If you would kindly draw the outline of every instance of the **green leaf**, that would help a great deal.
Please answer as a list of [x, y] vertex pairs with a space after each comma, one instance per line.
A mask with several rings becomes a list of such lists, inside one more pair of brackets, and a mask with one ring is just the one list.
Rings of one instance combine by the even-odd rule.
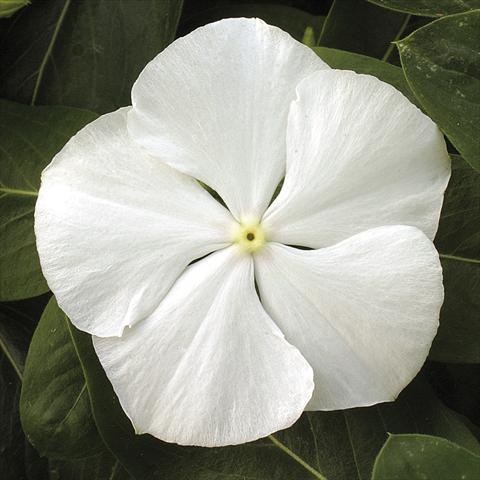
[[16, 12], [30, 3], [30, 0], [0, 0], [0, 18], [4, 18], [12, 16]]
[[131, 478], [123, 468], [119, 462], [109, 453], [106, 451], [98, 455], [84, 459], [74, 460], [68, 461], [55, 459], [50, 461], [50, 480], [127, 480]]
[[24, 366], [26, 351], [21, 348], [24, 341], [25, 331], [24, 333], [23, 325], [19, 325], [14, 328], [8, 323], [12, 322], [0, 310], [0, 352], [10, 364], [18, 378], [21, 382], [23, 375]]
[[320, 47], [316, 47], [312, 49], [331, 67], [337, 69], [353, 70], [358, 73], [372, 75], [387, 83], [391, 84], [400, 91], [415, 104], [416, 99], [409, 87], [404, 76], [401, 68], [368, 56], [358, 54], [330, 48]]
[[480, 174], [471, 169], [467, 163], [458, 155], [451, 155], [452, 165], [452, 175], [446, 191], [437, 234], [435, 241], [438, 250], [447, 258], [462, 260], [472, 263], [480, 262], [480, 207]]
[[471, 364], [428, 362], [428, 377], [438, 395], [443, 397], [448, 404], [461, 418], [466, 425], [479, 440], [480, 437], [480, 364]]
[[454, 15], [437, 20], [416, 31], [398, 43], [398, 47], [404, 72], [412, 90], [427, 113], [439, 126], [466, 160], [476, 169], [480, 171], [480, 138], [478, 132], [480, 121], [480, 56], [478, 52], [478, 33], [480, 29], [480, 10]]
[[480, 256], [479, 246], [480, 242], [480, 175], [469, 167], [459, 155], [452, 155], [452, 176], [446, 192], [435, 243], [441, 257], [444, 275], [445, 299], [441, 314], [439, 330], [432, 346], [430, 358], [438, 361], [467, 363], [480, 362], [480, 346], [478, 340], [480, 333]]
[[48, 295], [42, 296], [22, 301], [12, 302], [4, 302], [0, 303], [0, 350], [5, 356], [10, 363], [19, 380], [22, 381], [25, 359], [32, 336], [38, 322], [48, 300]]
[[46, 462], [39, 457], [26, 440], [21, 427], [19, 413], [19, 402], [25, 357], [36, 322], [35, 311], [44, 304], [43, 298], [20, 302], [0, 303], [0, 479], [13, 479], [32, 478], [40, 480], [47, 476]]
[[[69, 459], [85, 457], [96, 454], [104, 448], [92, 417], [87, 383], [76, 351], [77, 345], [72, 342], [71, 325], [52, 297], [45, 310], [34, 334], [26, 360], [20, 404], [20, 412], [23, 428], [29, 440], [42, 455]], [[91, 341], [88, 335], [78, 336], [77, 341], [87, 343]]]
[[21, 381], [11, 367], [10, 363], [0, 350], [0, 478], [7, 480], [20, 480], [24, 479], [41, 480], [47, 479], [47, 462], [38, 455], [26, 440], [21, 427], [18, 408], [21, 386]]
[[0, 478], [20, 478], [24, 473], [23, 456], [24, 458], [24, 437], [21, 430], [18, 414], [18, 401], [20, 393], [21, 384], [17, 373], [12, 367], [11, 362], [1, 350], [0, 352]]
[[445, 298], [441, 313], [439, 330], [434, 340], [430, 353], [429, 359], [446, 362], [475, 363], [480, 362], [480, 346], [478, 341], [480, 329], [480, 265], [442, 258], [445, 294]]
[[105, 2], [96, 0], [70, 1], [49, 1], [34, 2], [27, 12], [7, 29], [0, 39], [0, 62], [4, 68], [0, 79], [1, 95], [15, 101], [68, 105], [84, 108], [101, 113], [129, 104], [131, 86], [144, 66], [167, 45], [173, 40], [182, 6], [182, 0], [118, 0]]
[[21, 387], [21, 381], [7, 357], [0, 350], [0, 478], [7, 480], [19, 480], [23, 479], [42, 480], [47, 479], [47, 464], [44, 458], [42, 460], [26, 440], [22, 430], [19, 415], [19, 402]]
[[372, 407], [335, 412], [312, 412], [304, 414], [299, 421], [290, 429], [274, 435], [313, 466], [318, 466], [330, 480], [341, 479], [356, 479], [360, 480], [369, 478], [376, 455], [390, 432], [423, 432], [446, 436], [455, 440], [462, 444], [480, 452], [480, 445], [468, 429], [457, 419], [455, 414], [445, 407], [434, 395], [429, 386], [420, 380], [416, 380], [402, 393], [396, 402], [383, 404]]
[[478, 478], [480, 470], [480, 457], [462, 447], [443, 438], [424, 435], [391, 435], [379, 454], [375, 464], [372, 480], [465, 480]]
[[367, 0], [370, 2], [391, 10], [423, 16], [433, 17], [437, 17], [459, 13], [480, 8], [480, 0]]
[[95, 114], [87, 111], [64, 107], [31, 107], [0, 100], [0, 269], [3, 273], [0, 277], [0, 300], [14, 300], [37, 296], [49, 290], [42, 274], [35, 245], [33, 226], [33, 214], [40, 182], [40, 174], [43, 169], [70, 138], [83, 126], [96, 118]]
[[260, 18], [267, 23], [278, 27], [292, 35], [297, 40], [301, 41], [307, 27], [312, 27], [314, 35], [317, 39], [322, 29], [324, 20], [324, 16], [316, 16], [299, 9], [284, 5], [276, 5], [256, 3], [251, 3], [245, 4], [236, 2], [231, 4], [214, 6], [216, 2], [202, 2], [201, 7], [197, 2], [193, 2], [190, 9], [186, 7], [181, 19], [179, 27], [179, 34], [184, 35], [201, 26], [225, 18], [248, 17], [253, 17]]
[[436, 369], [437, 377], [432, 378], [432, 382], [437, 382], [436, 390], [445, 397], [451, 407], [463, 417], [464, 422], [473, 433], [480, 439], [480, 364], [448, 364], [436, 362], [432, 364]]
[[410, 17], [398, 13], [389, 11], [363, 1], [353, 0], [335, 0], [326, 18], [318, 44], [322, 46], [355, 52], [373, 57], [382, 58], [386, 57], [391, 50], [391, 42], [400, 38]]

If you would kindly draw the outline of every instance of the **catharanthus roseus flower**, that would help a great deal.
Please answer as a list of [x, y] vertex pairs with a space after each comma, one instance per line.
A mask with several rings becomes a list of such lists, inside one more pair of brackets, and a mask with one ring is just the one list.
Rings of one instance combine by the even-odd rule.
[[[444, 139], [434, 124], [397, 90], [373, 77], [331, 69], [309, 49], [281, 31], [259, 20], [231, 19], [208, 25], [174, 42], [144, 68], [132, 90], [132, 106], [100, 117], [72, 138], [44, 172], [35, 215], [37, 242], [43, 271], [60, 305], [78, 328], [94, 335], [94, 347], [125, 411], [138, 432], [147, 432], [169, 442], [210, 446], [247, 442], [291, 425], [306, 410], [330, 410], [369, 405], [394, 399], [420, 369], [436, 331], [443, 294], [441, 269], [433, 239], [450, 170]], [[213, 188], [225, 202], [227, 209], [202, 188], [198, 180]], [[285, 181], [277, 198], [269, 204], [282, 177]]]

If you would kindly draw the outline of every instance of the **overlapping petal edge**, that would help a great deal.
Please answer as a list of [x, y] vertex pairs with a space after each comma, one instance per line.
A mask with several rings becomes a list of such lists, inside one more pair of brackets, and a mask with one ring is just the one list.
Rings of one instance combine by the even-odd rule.
[[[291, 425], [304, 411], [346, 408], [393, 400], [422, 366], [436, 331], [443, 293], [440, 263], [431, 241], [435, 234], [450, 167], [444, 141], [436, 126], [398, 91], [372, 77], [329, 69], [315, 54], [282, 31], [259, 20], [229, 19], [205, 26], [174, 42], [144, 69], [132, 90], [132, 107], [102, 116], [73, 137], [44, 172], [35, 214], [37, 244], [44, 274], [60, 305], [77, 327], [94, 335], [94, 347], [124, 409], [139, 433], [148, 432], [163, 440], [190, 445], [216, 446], [248, 442]], [[260, 221], [268, 243], [252, 255], [239, 250], [232, 235], [236, 225], [253, 218]], [[195, 179], [201, 180], [220, 194], [229, 210], [214, 200]], [[286, 177], [278, 198], [268, 207], [275, 188]], [[316, 250], [300, 250], [290, 245], [310, 247]], [[254, 289], [257, 280], [261, 301]]]

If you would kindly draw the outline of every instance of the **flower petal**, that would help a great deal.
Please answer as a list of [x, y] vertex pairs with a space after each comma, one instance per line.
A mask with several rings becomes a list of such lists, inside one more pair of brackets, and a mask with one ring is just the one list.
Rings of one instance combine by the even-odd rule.
[[257, 19], [225, 19], [199, 28], [185, 37], [178, 39], [146, 66], [132, 89], [132, 101], [134, 108], [129, 116], [128, 127], [134, 138], [155, 155], [172, 166], [201, 180], [218, 192], [238, 220], [246, 216], [261, 216], [267, 207], [275, 189], [285, 172], [285, 138], [289, 104], [295, 98], [295, 89], [300, 80], [317, 70], [329, 68], [313, 51], [292, 38], [288, 34]]
[[39, 254], [43, 272], [61, 307], [79, 329], [101, 336], [121, 335], [123, 328], [147, 316], [153, 311], [172, 284], [191, 261], [228, 244], [230, 228], [233, 220], [229, 213], [192, 179], [177, 172], [141, 151], [129, 138], [126, 128], [127, 108], [101, 117], [87, 126], [71, 139], [42, 174], [42, 183], [35, 211], [35, 229]]
[[432, 239], [436, 232], [445, 189], [450, 175], [450, 162], [442, 135], [433, 122], [393, 87], [373, 77], [347, 71], [331, 70], [316, 73], [302, 82], [297, 89], [298, 99], [292, 105], [289, 114], [287, 140], [287, 172], [282, 190], [267, 212], [263, 222], [271, 240], [286, 244], [319, 248], [334, 244], [356, 233], [378, 226], [400, 224], [416, 226]]
[[300, 350], [314, 370], [315, 391], [308, 408], [312, 410], [329, 410], [365, 406], [394, 399], [403, 388], [413, 379], [425, 360], [438, 325], [439, 312], [443, 299], [442, 275], [438, 255], [433, 245], [422, 232], [413, 227], [389, 226], [374, 229], [358, 234], [336, 245], [318, 250], [305, 251], [278, 244], [268, 244], [255, 258], [255, 268], [262, 304], [290, 342]]
[[174, 285], [158, 309], [145, 321], [124, 332], [121, 338], [94, 338], [95, 349], [125, 411], [139, 433], [147, 432], [165, 441], [188, 445], [218, 446], [248, 442], [289, 426], [300, 416], [313, 391], [312, 369], [296, 349], [287, 343], [281, 333], [263, 309], [255, 292], [252, 257], [240, 255], [235, 246], [213, 254], [190, 266]]

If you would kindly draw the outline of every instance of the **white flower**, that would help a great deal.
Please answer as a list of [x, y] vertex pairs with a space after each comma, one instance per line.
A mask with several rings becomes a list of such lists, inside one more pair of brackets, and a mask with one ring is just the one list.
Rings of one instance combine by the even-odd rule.
[[[397, 90], [373, 77], [331, 69], [312, 52], [282, 31], [259, 20], [229, 19], [205, 26], [174, 42], [144, 68], [132, 90], [132, 106], [101, 117], [75, 135], [44, 171], [34, 221], [43, 272], [60, 305], [77, 327], [94, 335], [94, 347], [124, 409], [138, 433], [147, 432], [165, 441], [213, 447], [247, 442], [292, 425], [304, 410], [342, 409], [393, 400], [422, 366], [436, 331], [443, 294], [441, 268], [433, 242], [450, 167], [444, 141], [436, 126]], [[202, 188], [196, 178], [211, 187], [223, 198], [228, 211]], [[284, 176], [282, 191], [269, 207], [274, 190]]]

